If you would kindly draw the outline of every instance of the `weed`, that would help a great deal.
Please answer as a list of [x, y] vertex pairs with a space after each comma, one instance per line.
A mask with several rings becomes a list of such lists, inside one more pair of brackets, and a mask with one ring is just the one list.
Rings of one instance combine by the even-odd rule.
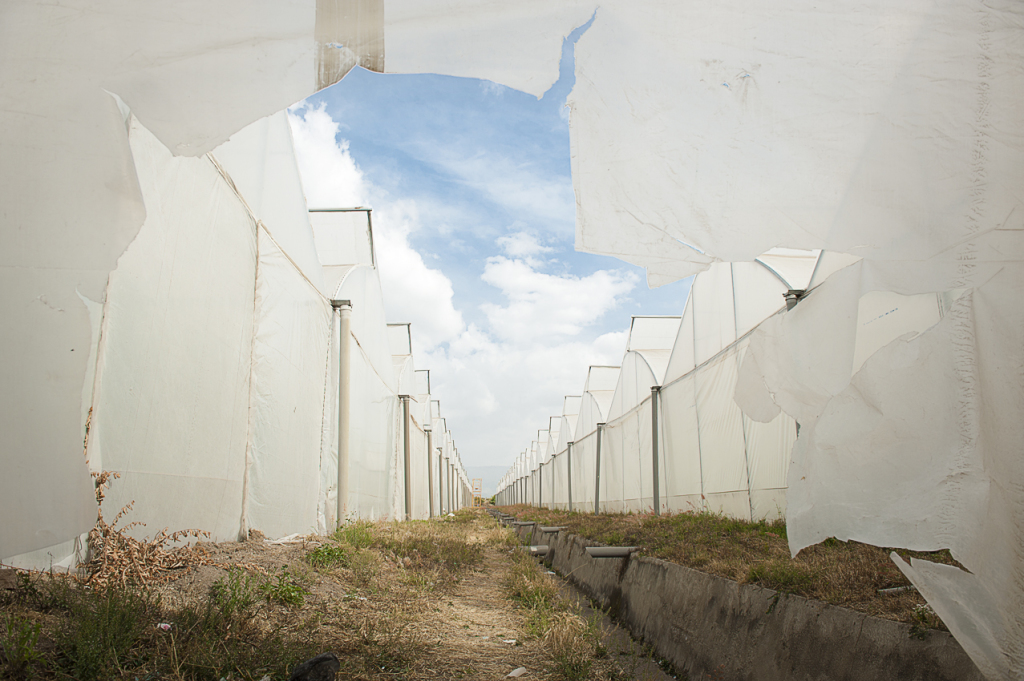
[[551, 619], [551, 623], [543, 638], [543, 643], [553, 662], [553, 671], [567, 681], [581, 681], [590, 677], [593, 658], [596, 651], [592, 633], [589, 628], [587, 622], [574, 613], [562, 612], [554, 615]]
[[363, 520], [357, 520], [349, 523], [338, 529], [333, 536], [338, 541], [355, 549], [363, 549], [371, 547], [374, 543], [374, 522]]
[[553, 582], [541, 573], [531, 558], [523, 552], [516, 552], [513, 556], [506, 578], [506, 587], [509, 597], [526, 611], [525, 629], [528, 634], [536, 637], [543, 636], [550, 626], [551, 620], [560, 602], [557, 590]]
[[349, 568], [352, 572], [353, 578], [357, 587], [365, 589], [374, 587], [381, 570], [382, 561], [379, 555], [375, 553], [367, 551], [360, 551], [353, 555], [350, 562]]
[[927, 640], [929, 629], [939, 628], [941, 621], [933, 609], [929, 606], [925, 604], [916, 606], [913, 611], [914, 620], [911, 624], [909, 635], [918, 640]]
[[464, 530], [457, 527], [428, 523], [408, 522], [406, 523], [392, 523], [383, 527], [377, 545], [400, 560], [409, 559], [409, 567], [424, 569], [438, 568], [444, 571], [449, 578], [456, 579], [461, 570], [482, 561], [484, 548], [481, 544], [467, 542]]
[[11, 678], [19, 678], [27, 675], [30, 666], [43, 660], [42, 656], [38, 649], [38, 645], [41, 627], [38, 623], [34, 623], [26, 618], [11, 614], [3, 618], [4, 631], [3, 636], [0, 640], [0, 653], [3, 657], [4, 667]]
[[218, 619], [224, 623], [229, 624], [250, 619], [254, 616], [260, 593], [260, 584], [258, 580], [246, 574], [241, 568], [233, 567], [229, 571], [226, 579], [220, 579], [210, 588], [207, 619]]
[[148, 632], [155, 615], [159, 610], [159, 600], [146, 590], [111, 582], [97, 590], [75, 589], [68, 592], [72, 595], [71, 614], [61, 645], [65, 664], [78, 680], [91, 681], [109, 676], [115, 671], [134, 666], [144, 657], [139, 648], [143, 638], [143, 632]]
[[260, 585], [259, 590], [268, 600], [275, 601], [284, 605], [298, 607], [303, 605], [305, 597], [310, 591], [293, 575], [289, 573], [288, 568], [284, 566], [275, 581], [266, 582]]
[[756, 564], [749, 569], [746, 580], [784, 593], [798, 593], [808, 588], [813, 582], [815, 578], [814, 572], [802, 565], [789, 561], [770, 561]]
[[327, 543], [315, 548], [306, 555], [306, 560], [314, 569], [321, 570], [328, 570], [335, 567], [348, 567], [351, 559], [350, 553], [348, 548], [341, 545]]

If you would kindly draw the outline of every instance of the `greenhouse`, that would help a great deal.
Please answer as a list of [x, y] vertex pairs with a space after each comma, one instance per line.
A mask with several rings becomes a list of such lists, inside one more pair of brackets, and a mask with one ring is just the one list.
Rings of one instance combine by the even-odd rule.
[[4, 408], [0, 410], [1, 510], [0, 561], [17, 567], [71, 567], [81, 560], [98, 511], [92, 473], [117, 473], [104, 502], [111, 511], [136, 500], [132, 516], [150, 529], [199, 527], [218, 540], [327, 531], [352, 518], [421, 518], [469, 504], [470, 481], [436, 397], [413, 363], [414, 328], [388, 325], [369, 209], [354, 206], [307, 207], [284, 109], [362, 67], [380, 72], [481, 78], [540, 97], [556, 82], [564, 39], [586, 25], [574, 51], [575, 84], [567, 100], [577, 250], [616, 257], [644, 268], [653, 287], [694, 276], [685, 309], [632, 319], [620, 367], [591, 367], [579, 394], [504, 448], [502, 466], [526, 443], [501, 483], [498, 500], [591, 511], [674, 512], [704, 510], [744, 519], [785, 517], [791, 552], [834, 538], [921, 551], [948, 549], [961, 567], [893, 558], [988, 679], [1019, 679], [1024, 673], [1024, 345], [1024, 116], [1024, 12], [1019, 4], [950, 2], [900, 5], [870, 1], [693, 4], [630, 0], [493, 3], [387, 0], [185, 3], [56, 4], [19, 0], [5, 4], [0, 117]]

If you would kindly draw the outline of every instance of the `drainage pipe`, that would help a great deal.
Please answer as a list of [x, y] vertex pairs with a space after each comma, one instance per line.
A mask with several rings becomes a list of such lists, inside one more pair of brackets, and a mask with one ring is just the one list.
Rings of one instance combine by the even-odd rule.
[[639, 550], [639, 547], [630, 547], [595, 546], [593, 546], [595, 547], [585, 547], [586, 553], [593, 558], [621, 558], [628, 557], [633, 553]]
[[352, 305], [350, 300], [331, 300], [332, 308], [339, 312], [339, 356], [338, 409], [337, 502], [336, 516], [337, 526], [341, 527], [347, 517], [348, 509], [349, 475], [349, 438], [351, 361], [349, 347], [350, 346]]

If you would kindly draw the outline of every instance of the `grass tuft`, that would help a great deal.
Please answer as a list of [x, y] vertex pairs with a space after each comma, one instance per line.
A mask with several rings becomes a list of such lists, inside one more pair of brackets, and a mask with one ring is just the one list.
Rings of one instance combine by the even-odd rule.
[[302, 606], [309, 592], [302, 580], [290, 573], [287, 567], [283, 567], [275, 579], [264, 583], [259, 586], [259, 590], [267, 599], [287, 606], [298, 607]]
[[567, 681], [582, 681], [589, 678], [594, 658], [600, 650], [595, 644], [594, 634], [587, 622], [576, 614], [568, 612], [561, 612], [554, 615], [551, 619], [550, 625], [543, 637], [543, 643], [553, 662], [553, 671]]
[[30, 672], [31, 666], [43, 660], [42, 655], [38, 648], [41, 627], [40, 623], [35, 623], [24, 617], [10, 614], [2, 618], [3, 633], [0, 637], [0, 659], [4, 664], [3, 668], [9, 677], [14, 679], [27, 678]]
[[351, 560], [350, 549], [342, 545], [330, 543], [325, 543], [315, 548], [306, 555], [306, 560], [313, 569], [324, 571], [332, 569], [336, 567], [349, 567]]

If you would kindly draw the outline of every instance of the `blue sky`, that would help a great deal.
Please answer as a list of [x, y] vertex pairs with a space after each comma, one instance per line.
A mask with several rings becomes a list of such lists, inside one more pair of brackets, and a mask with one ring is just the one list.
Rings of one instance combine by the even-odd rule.
[[433, 75], [382, 75], [355, 68], [340, 82], [292, 109], [297, 152], [310, 205], [369, 203], [374, 209], [375, 233], [389, 321], [412, 321], [417, 367], [432, 369], [432, 383], [466, 466], [507, 466], [551, 416], [560, 413], [563, 395], [580, 393], [588, 363], [619, 363], [631, 314], [681, 314], [689, 288], [689, 279], [654, 290], [647, 288], [643, 270], [616, 259], [574, 251], [574, 197], [570, 173], [568, 110], [563, 106], [574, 82], [571, 47], [581, 28], [565, 42], [559, 80], [542, 99], [486, 81]]

